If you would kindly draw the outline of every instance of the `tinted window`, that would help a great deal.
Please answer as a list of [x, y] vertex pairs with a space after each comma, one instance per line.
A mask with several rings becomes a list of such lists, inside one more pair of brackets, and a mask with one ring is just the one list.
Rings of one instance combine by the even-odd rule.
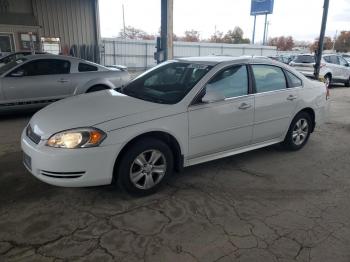
[[26, 61], [26, 59], [24, 58], [20, 58], [22, 59], [18, 59], [15, 61], [10, 62], [0, 67], [0, 75], [1, 75], [12, 69], [22, 63]]
[[23, 76], [32, 76], [45, 75], [64, 74], [68, 74], [70, 71], [70, 62], [65, 60], [47, 59], [43, 59], [39, 60], [31, 61], [18, 68], [13, 72], [11, 73], [16, 73], [21, 71], [23, 72]]
[[212, 67], [207, 65], [199, 64], [194, 64], [183, 62], [171, 62], [169, 63], [165, 63], [141, 75], [121, 90], [122, 93], [137, 98], [157, 103], [173, 104], [179, 102], [194, 86]]
[[79, 63], [78, 67], [78, 71], [81, 72], [87, 72], [94, 71], [98, 71], [98, 67], [88, 64], [84, 63]]
[[276, 90], [285, 89], [286, 87], [286, 80], [283, 72], [281, 68], [273, 66], [267, 65], [254, 65], [252, 66], [255, 79], [255, 84], [257, 93], [272, 91]]
[[240, 96], [248, 94], [248, 79], [246, 66], [240, 65], [242, 66], [237, 66], [231, 67], [222, 71], [215, 76], [206, 86], [206, 91], [211, 90], [219, 92], [227, 98]]
[[302, 82], [301, 79], [300, 79], [296, 76], [288, 71], [285, 71], [287, 76], [289, 80], [289, 86], [290, 88], [295, 87], [297, 87], [302, 86]]
[[293, 61], [293, 62], [300, 63], [315, 63], [315, 60], [314, 56], [308, 55], [298, 55]]
[[323, 58], [326, 62], [331, 63], [330, 57], [328, 56], [324, 56]]

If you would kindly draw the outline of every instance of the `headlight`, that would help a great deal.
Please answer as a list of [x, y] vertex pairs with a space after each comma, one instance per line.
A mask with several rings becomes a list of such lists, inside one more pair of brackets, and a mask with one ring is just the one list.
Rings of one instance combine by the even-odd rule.
[[94, 147], [97, 146], [105, 139], [106, 135], [103, 131], [95, 128], [80, 128], [74, 129], [64, 131], [57, 133], [50, 137], [47, 142], [47, 146], [58, 148], [66, 148], [68, 149]]

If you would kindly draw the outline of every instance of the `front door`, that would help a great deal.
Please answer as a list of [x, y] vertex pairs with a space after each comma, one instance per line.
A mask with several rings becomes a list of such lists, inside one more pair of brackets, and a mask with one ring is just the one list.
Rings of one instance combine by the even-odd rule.
[[56, 59], [37, 59], [39, 60], [30, 61], [23, 65], [15, 69], [6, 76], [2, 78], [2, 82], [3, 90], [6, 101], [10, 103], [16, 101], [37, 101], [55, 99], [60, 99], [72, 94], [73, 91], [70, 85], [69, 72], [70, 74], [70, 62], [66, 60]]
[[236, 65], [224, 69], [215, 76], [205, 87], [206, 91], [212, 91], [221, 93], [225, 99], [221, 101], [205, 103], [199, 102], [189, 108], [189, 158], [191, 159], [203, 156], [248, 145], [251, 141], [252, 137], [252, 128], [254, 112], [254, 96], [248, 93], [248, 75], [246, 65]]
[[288, 128], [292, 117], [295, 112], [298, 100], [297, 92], [297, 88], [295, 87], [288, 88], [287, 84], [287, 80], [285, 75], [281, 68], [269, 65], [251, 65], [255, 80], [255, 88], [256, 90], [255, 99], [254, 130], [253, 135], [253, 143], [260, 143], [279, 138], [283, 135]]

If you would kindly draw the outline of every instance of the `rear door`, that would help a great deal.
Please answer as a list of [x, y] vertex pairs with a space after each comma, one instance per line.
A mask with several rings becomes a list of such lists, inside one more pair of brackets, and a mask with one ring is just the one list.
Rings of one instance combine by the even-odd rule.
[[280, 138], [285, 132], [289, 126], [291, 119], [295, 112], [298, 101], [297, 90], [297, 86], [292, 88], [288, 88], [287, 79], [285, 74], [282, 68], [273, 65], [253, 64], [252, 67], [255, 83], [255, 111], [254, 118], [253, 143], [267, 142], [267, 141]]
[[350, 69], [349, 64], [343, 57], [339, 56], [338, 57], [339, 64], [341, 68], [341, 80], [344, 80], [345, 81], [349, 79], [350, 75]]
[[68, 77], [70, 72], [70, 63], [68, 60], [58, 59], [40, 59], [29, 61], [25, 64], [15, 69], [9, 73], [2, 79], [2, 83], [4, 95], [7, 102], [18, 101], [41, 101], [53, 99], [61, 99], [71, 94], [72, 92]]

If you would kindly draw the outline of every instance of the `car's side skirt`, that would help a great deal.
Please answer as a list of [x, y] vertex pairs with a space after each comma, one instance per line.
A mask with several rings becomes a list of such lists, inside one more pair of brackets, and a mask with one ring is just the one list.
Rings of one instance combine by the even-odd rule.
[[216, 153], [198, 157], [197, 158], [189, 159], [185, 161], [184, 166], [190, 166], [206, 162], [222, 158], [238, 154], [257, 149], [271, 145], [279, 143], [283, 141], [283, 138], [276, 138], [278, 139], [274, 139], [255, 144], [243, 147], [228, 150]]

